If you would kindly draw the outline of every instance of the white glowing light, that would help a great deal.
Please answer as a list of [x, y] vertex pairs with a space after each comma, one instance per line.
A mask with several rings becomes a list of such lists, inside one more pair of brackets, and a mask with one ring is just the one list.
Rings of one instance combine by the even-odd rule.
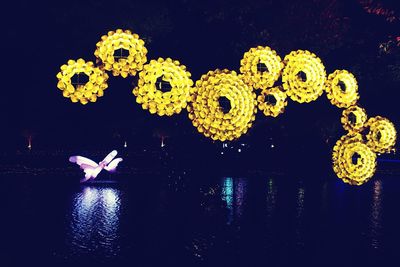
[[274, 148], [274, 146], [275, 145], [271, 144], [271, 148]]
[[164, 142], [164, 137], [162, 137], [161, 140], [161, 148], [163, 148], [166, 144]]
[[118, 200], [118, 196], [116, 194], [112, 189], [108, 188], [106, 190], [105, 188], [103, 192], [103, 196], [102, 196], [104, 201], [107, 206], [107, 207], [112, 208], [116, 205]]
[[32, 148], [32, 139], [33, 138], [29, 137], [28, 142], [28, 149], [31, 150]]
[[81, 182], [85, 182], [89, 180], [90, 179], [95, 179], [100, 172], [104, 169], [110, 172], [114, 172], [119, 163], [124, 159], [120, 158], [113, 159], [117, 156], [117, 152], [118, 151], [114, 150], [111, 152], [100, 162], [98, 164], [90, 159], [80, 156], [72, 156], [68, 159], [71, 163], [75, 163], [79, 165], [81, 169], [85, 172], [85, 178], [81, 180]]
[[240, 147], [238, 150], [239, 154], [241, 151]]
[[127, 148], [128, 144], [127, 146], [127, 141], [125, 141], [124, 144], [124, 148]]

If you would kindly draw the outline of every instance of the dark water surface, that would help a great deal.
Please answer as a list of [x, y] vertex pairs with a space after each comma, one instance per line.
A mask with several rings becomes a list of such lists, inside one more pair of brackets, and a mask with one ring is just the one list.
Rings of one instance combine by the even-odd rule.
[[0, 176], [1, 207], [0, 266], [210, 266], [400, 266], [400, 177], [378, 175], [364, 186], [354, 187], [343, 184], [339, 179], [332, 177], [324, 179], [279, 176], [275, 175], [255, 177], [216, 177], [211, 173], [198, 178], [187, 174], [146, 177], [128, 176], [119, 178], [128, 182], [115, 184], [81, 185], [66, 182], [70, 177], [14, 175]]

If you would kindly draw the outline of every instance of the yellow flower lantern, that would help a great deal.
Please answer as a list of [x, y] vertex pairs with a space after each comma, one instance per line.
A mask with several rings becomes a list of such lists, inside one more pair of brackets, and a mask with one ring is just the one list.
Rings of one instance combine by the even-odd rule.
[[[61, 66], [61, 71], [57, 75], [58, 82], [57, 87], [63, 91], [63, 96], [70, 99], [73, 103], [79, 102], [84, 105], [90, 102], [96, 102], [97, 98], [104, 95], [104, 90], [108, 87], [107, 83], [108, 75], [102, 70], [94, 66], [93, 62], [86, 62], [82, 59], [78, 59], [77, 61], [73, 60], [69, 60], [67, 63]], [[88, 81], [83, 83], [79, 82], [79, 80], [73, 83], [72, 78], [75, 76], [79, 78], [80, 75], [85, 75], [88, 77]]]
[[165, 115], [170, 116], [174, 114], [180, 113], [182, 109], [185, 109], [190, 98], [190, 89], [193, 85], [193, 81], [191, 79], [191, 74], [187, 71], [185, 65], [180, 65], [179, 61], [174, 61], [168, 57], [166, 60], [160, 58], [157, 60], [151, 60], [150, 63], [145, 65], [143, 70], [139, 74], [138, 86], [133, 89], [133, 93], [136, 97], [136, 102], [142, 105], [142, 109], [148, 109], [152, 115], [156, 113], [161, 116]]
[[314, 54], [308, 51], [298, 50], [297, 51], [293, 51], [289, 54], [285, 56], [284, 61], [285, 66], [283, 70], [282, 77], [283, 87], [286, 91], [287, 95], [294, 101], [301, 103], [314, 101], [323, 93], [324, 85], [326, 78], [325, 68], [320, 59]]
[[[143, 69], [143, 65], [147, 62], [147, 56], [146, 58], [147, 50], [144, 45], [144, 41], [136, 34], [133, 34], [132, 31], [119, 29], [115, 31], [109, 31], [107, 35], [102, 36], [100, 40], [96, 45], [95, 55], [99, 63], [102, 63], [102, 67], [107, 71], [111, 71], [114, 76], [120, 75], [125, 78], [129, 75], [134, 75], [139, 71]], [[126, 51], [127, 55], [122, 54]]]
[[387, 119], [380, 116], [376, 116], [369, 119], [366, 125], [369, 127], [369, 131], [367, 135], [367, 144], [374, 152], [381, 153], [388, 153], [394, 150], [395, 142], [396, 144], [397, 135], [396, 130], [392, 122]]
[[356, 133], [357, 134], [349, 134], [344, 136], [339, 140], [338, 140], [333, 149], [332, 160], [333, 158], [333, 168], [338, 177], [346, 183], [353, 185], [361, 185], [369, 180], [374, 175], [376, 168], [376, 154], [365, 144], [361, 135]]
[[263, 89], [260, 94], [257, 98], [258, 104], [258, 108], [263, 112], [265, 116], [269, 116], [276, 117], [280, 114], [284, 112], [286, 105], [287, 107], [287, 102], [286, 93], [281, 90], [281, 87], [272, 87], [274, 88], [267, 89]]
[[350, 107], [344, 110], [343, 109], [341, 120], [342, 126], [343, 124], [344, 129], [350, 132], [359, 132], [363, 130], [365, 126], [365, 124], [367, 120], [367, 115], [365, 109], [362, 108], [358, 106], [350, 106]]
[[210, 71], [204, 75], [197, 82], [191, 93], [191, 101], [188, 106], [189, 116], [193, 124], [200, 133], [215, 140], [223, 141], [236, 139], [247, 132], [255, 118], [256, 108], [256, 96], [252, 89], [239, 77], [235, 71], [223, 70]]
[[325, 89], [327, 93], [328, 98], [332, 104], [340, 108], [346, 108], [356, 104], [359, 98], [357, 81], [353, 74], [345, 70], [337, 70], [329, 75], [325, 85]]
[[247, 84], [255, 89], [265, 89], [273, 86], [275, 82], [279, 79], [283, 65], [282, 61], [279, 55], [275, 51], [268, 47], [259, 46], [256, 48], [252, 48], [244, 54], [241, 64], [240, 71], [243, 75], [243, 79]]

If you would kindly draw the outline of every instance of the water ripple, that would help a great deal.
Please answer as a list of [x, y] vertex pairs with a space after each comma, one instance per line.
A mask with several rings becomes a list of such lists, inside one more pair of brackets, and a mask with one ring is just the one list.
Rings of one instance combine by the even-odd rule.
[[72, 211], [70, 219], [70, 226], [68, 234], [68, 240], [72, 251], [77, 254], [85, 254], [88, 252], [97, 252], [106, 257], [115, 255], [119, 249], [118, 242], [119, 236], [118, 231], [120, 212], [121, 199], [121, 194], [120, 190], [113, 188], [84, 187], [82, 191], [75, 194], [73, 198]]

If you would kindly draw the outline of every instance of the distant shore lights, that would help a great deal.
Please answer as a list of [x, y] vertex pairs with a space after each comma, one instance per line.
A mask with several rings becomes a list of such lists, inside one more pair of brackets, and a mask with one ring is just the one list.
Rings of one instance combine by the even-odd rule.
[[[57, 74], [58, 82], [57, 86], [65, 97], [76, 103], [86, 104], [97, 101], [107, 87], [108, 73], [125, 78], [138, 74], [139, 80], [132, 92], [143, 109], [160, 116], [172, 116], [186, 110], [189, 118], [198, 132], [215, 141], [232, 141], [247, 133], [252, 126], [256, 114], [259, 109], [265, 116], [276, 117], [284, 112], [289, 100], [300, 103], [308, 103], [317, 99], [325, 93], [330, 103], [339, 108], [343, 108], [341, 122], [347, 132], [335, 145], [332, 152], [333, 170], [344, 182], [354, 185], [360, 185], [366, 182], [374, 175], [376, 167], [376, 153], [393, 153], [397, 137], [395, 126], [386, 118], [379, 116], [368, 118], [364, 109], [358, 105], [359, 96], [357, 80], [354, 75], [346, 70], [336, 70], [327, 75], [325, 67], [319, 57], [307, 50], [292, 51], [282, 59], [276, 51], [267, 46], [258, 46], [247, 51], [241, 60], [239, 71], [220, 69], [209, 71], [194, 83], [191, 78], [191, 74], [181, 62], [168, 58], [153, 59], [148, 62], [146, 44], [137, 34], [119, 29], [102, 36], [95, 49], [96, 65], [83, 59], [71, 60], [61, 66], [61, 71]], [[80, 73], [89, 77], [85, 83], [79, 80]], [[160, 146], [165, 147], [163, 138]], [[78, 82], [73, 81], [78, 74]]]
[[32, 136], [29, 136], [28, 139], [28, 145], [27, 147], [30, 151], [32, 148]]

